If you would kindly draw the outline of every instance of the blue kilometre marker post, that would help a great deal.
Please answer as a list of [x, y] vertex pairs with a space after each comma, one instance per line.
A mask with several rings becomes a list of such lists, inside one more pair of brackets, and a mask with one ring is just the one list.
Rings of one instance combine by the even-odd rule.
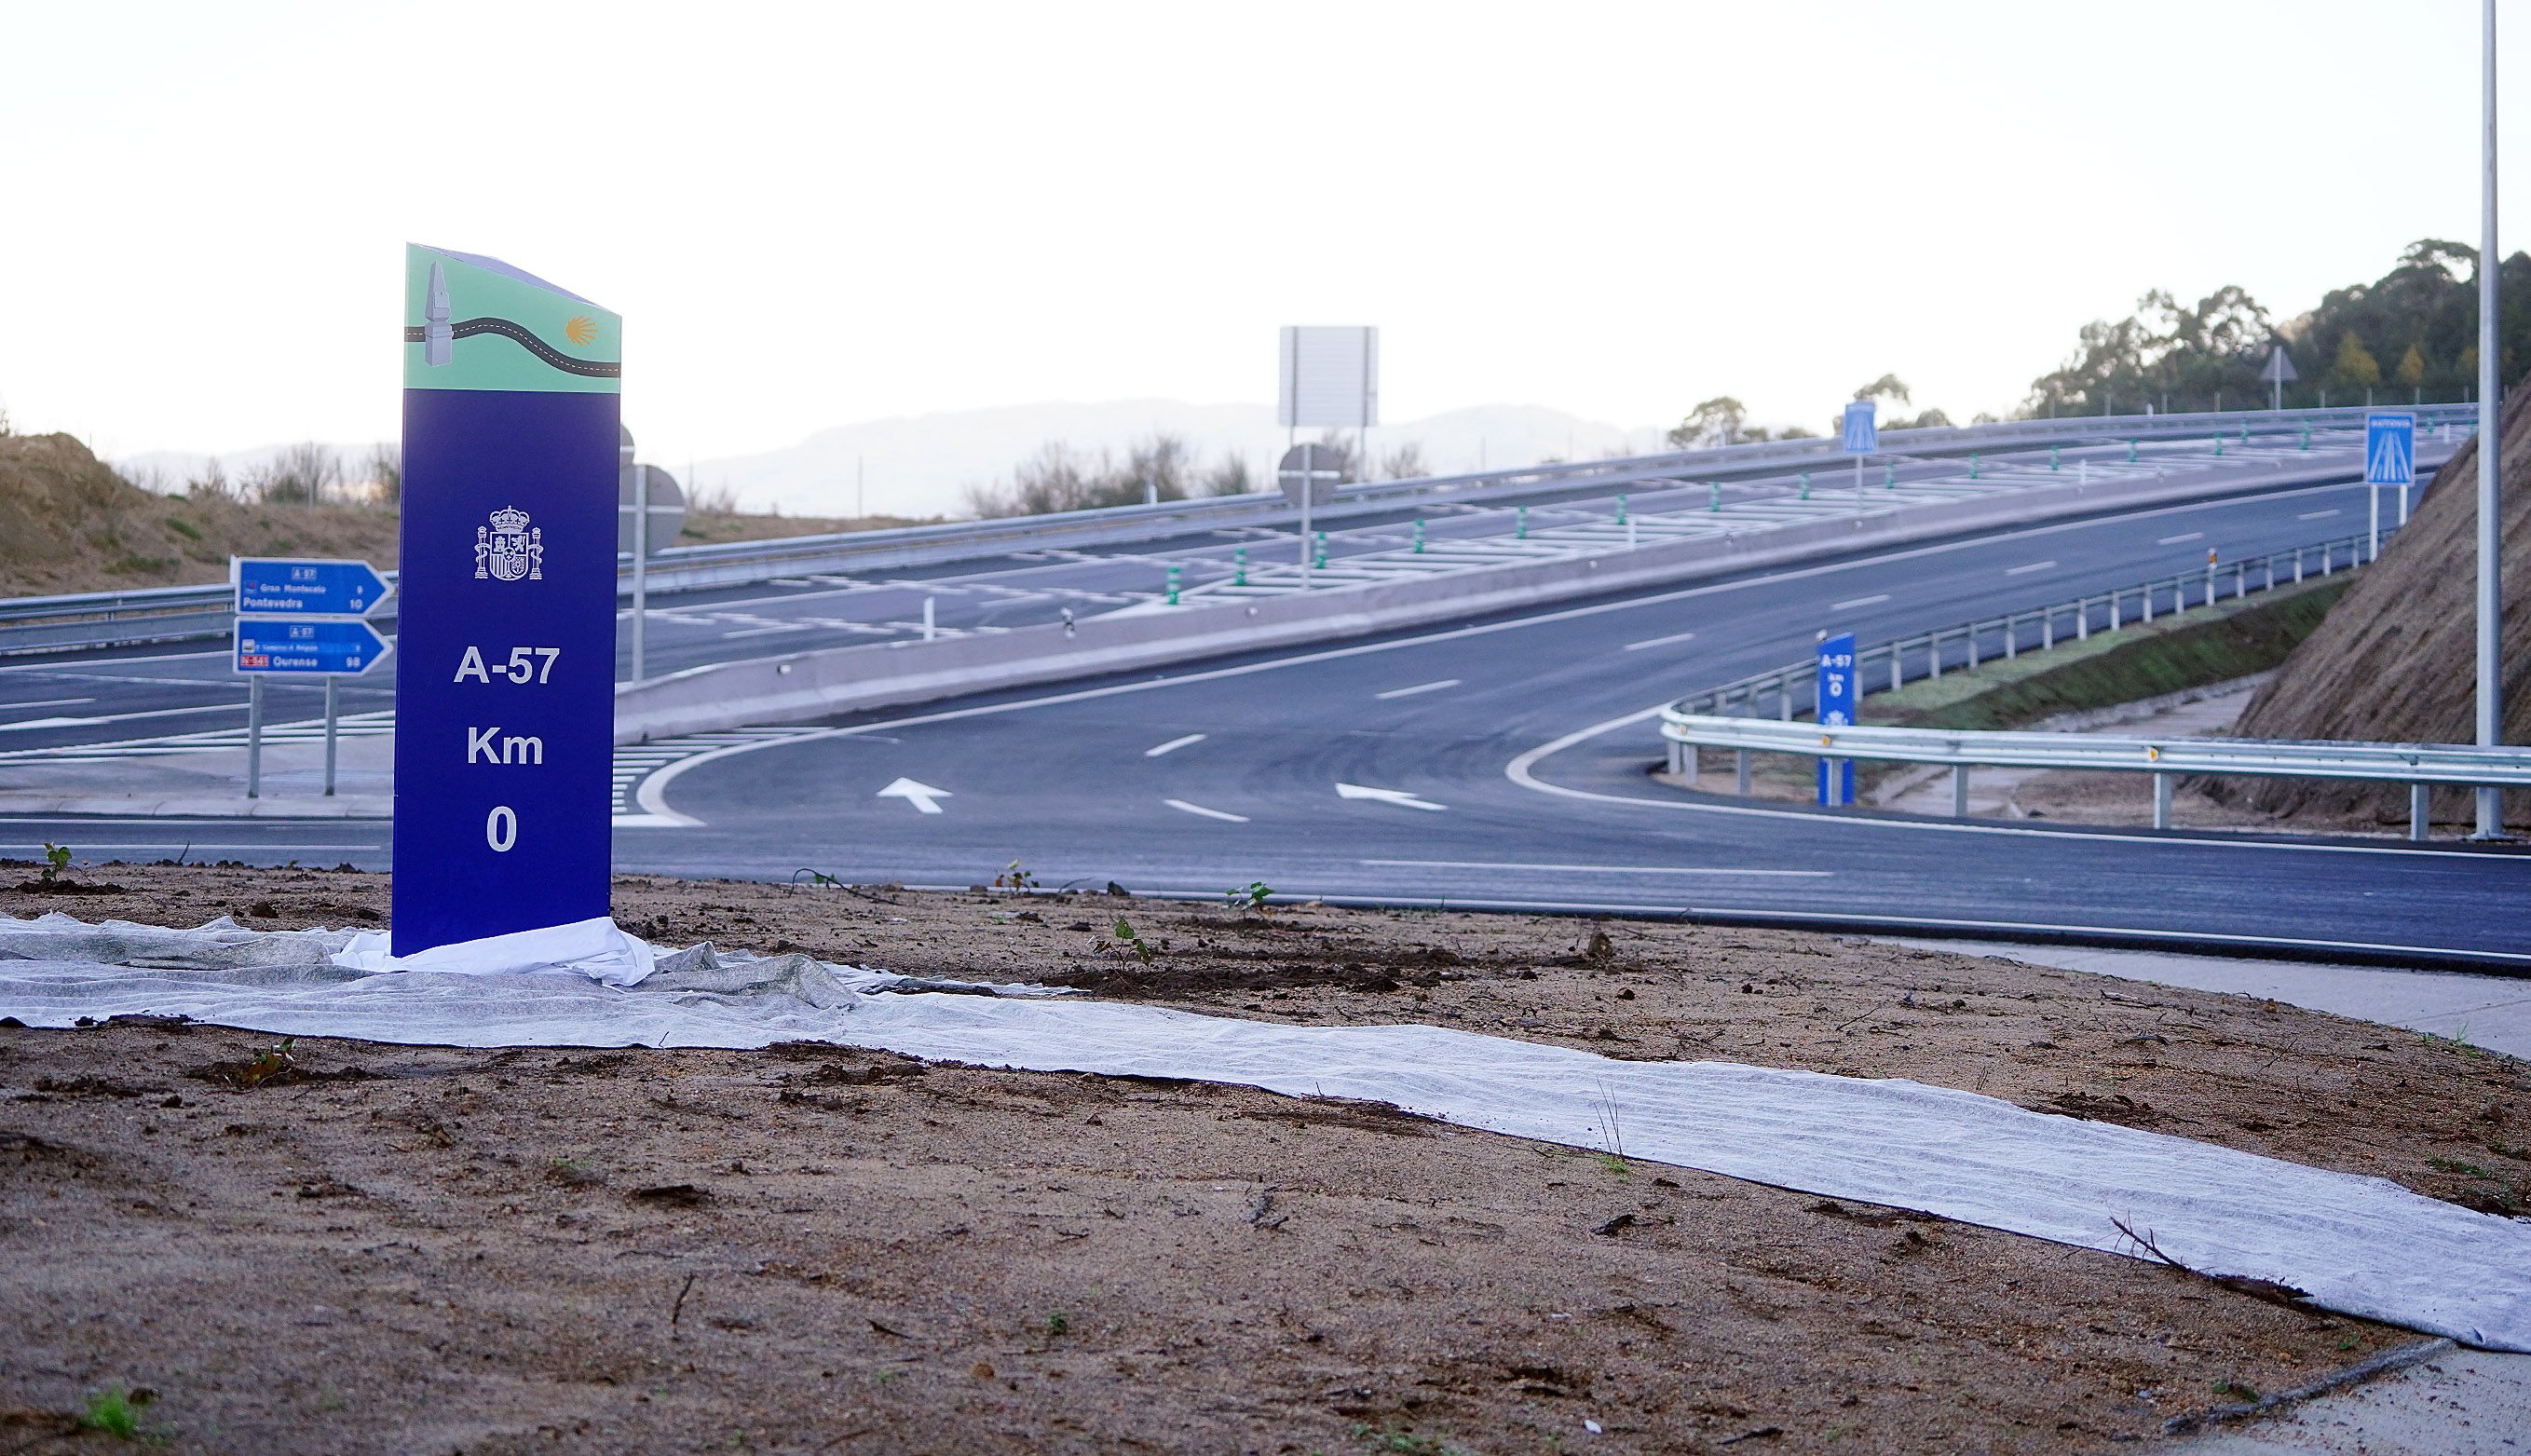
[[407, 259], [392, 950], [399, 958], [445, 944], [602, 918], [608, 915], [617, 563], [620, 326], [619, 316], [493, 258], [414, 247]]
[[[1818, 721], [1824, 732], [1854, 724], [1857, 707], [1856, 645], [1854, 635], [1848, 633], [1823, 639], [1818, 646], [1817, 667]], [[1818, 766], [1818, 803], [1824, 807], [1851, 806], [1855, 796], [1855, 767], [1852, 759], [1822, 756]]]

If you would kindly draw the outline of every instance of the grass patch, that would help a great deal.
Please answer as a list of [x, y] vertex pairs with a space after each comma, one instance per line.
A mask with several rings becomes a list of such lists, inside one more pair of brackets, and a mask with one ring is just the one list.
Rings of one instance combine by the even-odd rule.
[[1957, 670], [1865, 698], [1860, 718], [1870, 724], [1967, 730], [2012, 729], [2062, 713], [2109, 707], [2244, 677], [2275, 668], [2311, 633], [2352, 580], [2334, 578], [2125, 626], [2041, 651], [1989, 660], [1973, 671]]

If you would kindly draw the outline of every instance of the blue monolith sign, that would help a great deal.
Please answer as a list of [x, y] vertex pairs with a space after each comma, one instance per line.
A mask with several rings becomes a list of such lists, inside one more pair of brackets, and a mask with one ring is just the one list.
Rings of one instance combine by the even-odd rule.
[[[1818, 721], [1824, 730], [1853, 725], [1858, 701], [1855, 637], [1849, 633], [1828, 638], [1819, 643], [1817, 660], [1817, 688]], [[1822, 757], [1818, 766], [1818, 803], [1825, 808], [1852, 805], [1855, 795], [1854, 760]]]
[[442, 944], [605, 917], [609, 902], [621, 320], [613, 313], [495, 259], [418, 247], [408, 250], [391, 951], [402, 957]]

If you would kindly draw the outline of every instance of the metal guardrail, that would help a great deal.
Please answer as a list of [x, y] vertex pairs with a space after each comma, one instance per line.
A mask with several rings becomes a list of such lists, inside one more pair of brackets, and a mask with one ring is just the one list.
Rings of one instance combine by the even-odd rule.
[[[1828, 727], [1794, 720], [1797, 700], [1816, 712], [1816, 663], [1806, 662], [1747, 677], [1668, 705], [1659, 714], [1671, 771], [1692, 785], [1699, 774], [1694, 750], [1708, 747], [1735, 751], [1737, 792], [1750, 793], [1750, 754], [1774, 753], [1834, 762], [1848, 759], [1946, 764], [1953, 768], [1953, 815], [1966, 816], [1970, 768], [1979, 765], [2154, 773], [2154, 828], [2169, 829], [2172, 779], [2188, 774], [2326, 778], [2407, 783], [2411, 789], [2410, 839], [2428, 838], [2428, 791], [2435, 786], [2531, 788], [2531, 749], [2448, 745], [2240, 740], [2143, 740], [2073, 734], [1927, 729], [1860, 725]], [[2071, 641], [2122, 626], [2121, 609], [2131, 600], [2137, 608], [2125, 621], [2150, 621], [2157, 610], [2167, 615], [2220, 600], [2226, 576], [2234, 598], [2352, 569], [2367, 558], [2368, 536], [2352, 536], [2147, 583], [1880, 644], [1857, 655], [1859, 686], [1877, 681], [1868, 663], [1884, 663], [1891, 691], [1910, 678], [1940, 677], [1947, 658], [1966, 671], [1983, 661], [2054, 646], [2060, 623], [2072, 627]], [[1998, 650], [1979, 653], [1991, 634]]]
[[[2017, 656], [2024, 649], [2051, 650], [2059, 639], [2085, 641], [2093, 630], [2115, 631], [2130, 622], [2149, 623], [2157, 617], [2212, 604], [2228, 593], [2235, 598], [2354, 569], [2370, 558], [2370, 535], [2352, 535], [2256, 558], [2249, 557], [2005, 615], [1936, 630], [1874, 645], [1857, 653], [1858, 686], [1868, 693], [1884, 686], [1894, 691], [1907, 681], [1973, 669], [1985, 661]], [[1799, 704], [1816, 710], [1816, 663], [1808, 660], [1750, 675], [1679, 700], [1671, 706], [1682, 714], [1730, 712], [1736, 702], [1742, 715], [1756, 714], [1770, 704], [1779, 720], [1790, 721]], [[2386, 527], [2381, 535], [2387, 540], [2397, 528]]]
[[[649, 573], [651, 590], [672, 591], [754, 583], [793, 573], [899, 568], [1035, 548], [1148, 540], [1184, 531], [1286, 524], [1297, 516], [1276, 491], [1041, 515], [667, 548], [654, 555]], [[1461, 501], [1509, 500], [1541, 492], [1682, 476], [1728, 476], [1847, 461], [1831, 439], [1805, 438], [1351, 485], [1316, 515], [1322, 521], [1374, 513], [1425, 497], [1449, 496]], [[200, 639], [227, 632], [229, 587], [214, 585], [0, 600], [0, 653]], [[1883, 431], [1883, 460], [1961, 455], [1991, 445], [2224, 438], [2360, 425], [2365, 407], [2335, 409], [2094, 417]], [[2424, 425], [2471, 424], [2474, 406], [2427, 406], [2417, 412]]]
[[2531, 788], [2531, 749], [2430, 744], [2388, 744], [2264, 740], [2148, 740], [2070, 734], [1862, 726], [1830, 727], [1748, 717], [1686, 714], [1665, 708], [1660, 732], [1673, 745], [1795, 755], [1830, 761], [1869, 760], [1946, 764], [1954, 769], [1954, 816], [1964, 816], [1969, 771], [1973, 765], [2151, 773], [2154, 777], [2154, 828], [2169, 829], [2172, 780], [2181, 775], [2298, 777], [2407, 783], [2411, 788], [2411, 839], [2426, 839], [2427, 792], [2433, 786]]

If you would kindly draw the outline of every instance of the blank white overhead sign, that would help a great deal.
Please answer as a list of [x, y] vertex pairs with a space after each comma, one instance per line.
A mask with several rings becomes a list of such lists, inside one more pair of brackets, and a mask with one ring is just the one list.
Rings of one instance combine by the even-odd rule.
[[1371, 326], [1284, 326], [1280, 332], [1278, 424], [1296, 427], [1324, 426], [1362, 428], [1378, 423], [1378, 329]]

